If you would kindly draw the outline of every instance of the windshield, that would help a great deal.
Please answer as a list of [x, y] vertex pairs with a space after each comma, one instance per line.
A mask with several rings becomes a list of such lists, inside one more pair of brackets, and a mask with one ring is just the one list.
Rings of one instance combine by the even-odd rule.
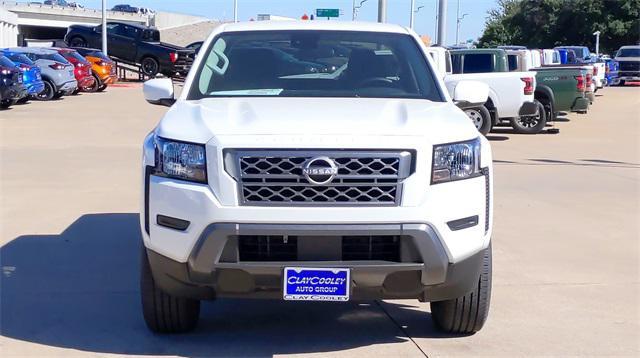
[[423, 54], [411, 36], [399, 34], [346, 31], [257, 31], [228, 33], [220, 35], [207, 50], [197, 71], [188, 99], [193, 100], [217, 96], [232, 97], [255, 96], [306, 97], [362, 97], [385, 98], [420, 98], [435, 101], [444, 101], [435, 80]]
[[622, 48], [624, 49], [620, 49], [617, 55], [619, 57], [640, 57], [640, 48]]

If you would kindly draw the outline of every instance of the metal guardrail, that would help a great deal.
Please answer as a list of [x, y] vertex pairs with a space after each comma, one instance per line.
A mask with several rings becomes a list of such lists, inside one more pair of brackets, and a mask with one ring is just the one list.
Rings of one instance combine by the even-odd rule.
[[[53, 5], [48, 5], [37, 3], [13, 1], [2, 1], [0, 1], [0, 5], [6, 9], [15, 11], [36, 9], [45, 10], [49, 9], [70, 12], [82, 16], [92, 16], [101, 17], [101, 9], [93, 9], [80, 7]], [[107, 13], [112, 17], [116, 16], [118, 18], [122, 20], [127, 20], [127, 16], [132, 21], [148, 22], [156, 15], [154, 14], [129, 13], [125, 12], [107, 10]]]

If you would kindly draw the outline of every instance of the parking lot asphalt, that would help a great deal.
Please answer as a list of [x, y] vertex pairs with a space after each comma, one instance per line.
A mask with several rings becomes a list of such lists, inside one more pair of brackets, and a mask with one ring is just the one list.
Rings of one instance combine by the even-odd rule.
[[0, 243], [1, 247], [0, 356], [152, 355], [203, 356], [268, 356], [275, 355], [394, 356], [640, 356], [640, 87], [603, 88], [587, 115], [565, 115], [555, 124], [560, 134], [518, 135], [506, 127], [490, 134], [495, 160], [495, 229], [493, 235], [494, 276], [491, 309], [485, 329], [472, 336], [445, 336], [433, 328], [427, 305], [409, 300], [337, 304], [239, 300], [222, 300], [204, 304], [199, 328], [194, 333], [180, 336], [153, 335], [144, 327], [138, 291], [140, 149], [142, 140], [167, 109], [145, 104], [139, 84], [47, 103], [35, 102], [0, 112]]

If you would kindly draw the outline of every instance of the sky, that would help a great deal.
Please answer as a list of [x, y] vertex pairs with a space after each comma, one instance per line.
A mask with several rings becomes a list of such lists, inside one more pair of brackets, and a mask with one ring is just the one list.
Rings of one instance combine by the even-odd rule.
[[[268, 14], [299, 18], [304, 14], [313, 14], [317, 8], [337, 8], [341, 10], [341, 15], [338, 21], [351, 20], [353, 0], [238, 0], [238, 12], [240, 21], [247, 21], [259, 14]], [[110, 8], [117, 4], [127, 3], [133, 6], [149, 8], [160, 11], [177, 12], [221, 20], [233, 20], [233, 0], [107, 0], [107, 7]], [[496, 7], [496, 0], [459, 0], [460, 6], [460, 15], [467, 14], [461, 22], [459, 37], [460, 42], [477, 39], [482, 33], [488, 9]], [[423, 6], [415, 15], [415, 24], [414, 28], [419, 34], [434, 37], [436, 26], [436, 5], [439, 0], [415, 0], [416, 8]], [[387, 0], [388, 5], [387, 22], [408, 26], [409, 22], [411, 0]], [[447, 44], [455, 44], [456, 30], [456, 16], [458, 0], [448, 0], [447, 30]], [[365, 21], [377, 21], [377, 8], [378, 0], [366, 0], [358, 14], [358, 20]], [[90, 8], [100, 8], [102, 0], [76, 0], [76, 2]], [[357, 5], [363, 0], [355, 0]]]

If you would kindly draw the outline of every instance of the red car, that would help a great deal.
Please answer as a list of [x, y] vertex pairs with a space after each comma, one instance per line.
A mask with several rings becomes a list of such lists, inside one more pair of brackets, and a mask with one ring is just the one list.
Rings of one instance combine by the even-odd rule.
[[95, 79], [92, 73], [92, 66], [90, 62], [75, 50], [66, 48], [52, 48], [74, 65], [74, 74], [76, 79], [78, 83], [78, 88], [76, 91], [76, 93], [81, 90], [86, 91], [87, 88], [93, 87], [95, 83]]

